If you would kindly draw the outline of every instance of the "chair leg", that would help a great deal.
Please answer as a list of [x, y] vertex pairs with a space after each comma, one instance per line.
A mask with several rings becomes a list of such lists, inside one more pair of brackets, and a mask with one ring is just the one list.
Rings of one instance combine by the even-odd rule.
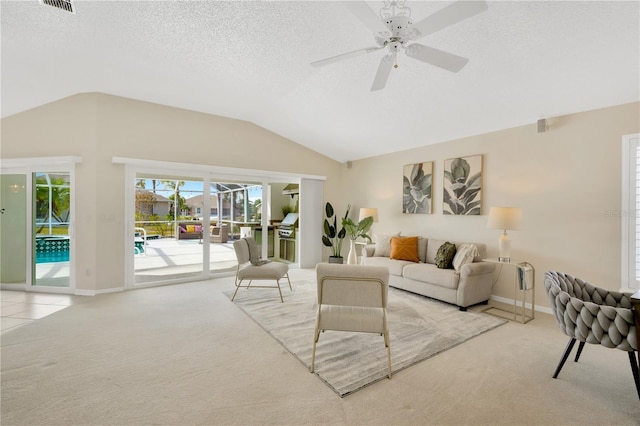
[[580, 356], [583, 349], [586, 343], [581, 341], [577, 350], [577, 352], [575, 357], [574, 362], [578, 362]]
[[279, 280], [280, 279], [276, 280], [277, 284], [277, 286], [279, 293], [281, 301], [282, 304], [283, 302], [283, 298], [280, 285]]
[[636, 359], [636, 355], [634, 351], [629, 351], [628, 354], [632, 371], [635, 383], [636, 388], [638, 395], [639, 400], [640, 398], [640, 384], [639, 369], [638, 364]]
[[288, 273], [287, 271], [286, 278], [287, 278], [290, 289], [292, 292], [292, 288], [290, 280]]
[[576, 341], [576, 339], [575, 338], [571, 338], [563, 354], [562, 358], [555, 371], [553, 376], [554, 380], [558, 376], [572, 349]]
[[233, 302], [240, 287], [241, 281], [241, 279], [239, 283], [238, 281], [238, 277], [236, 272], [235, 283], [236, 288], [235, 290], [232, 297], [231, 301]]
[[387, 350], [388, 366], [388, 378], [391, 379], [392, 375], [391, 362], [390, 345], [390, 341], [388, 331], [388, 329], [384, 334], [385, 345]]
[[316, 349], [316, 345], [319, 339], [320, 330], [319, 328], [320, 312], [318, 309], [316, 325], [314, 333], [314, 340], [312, 353], [312, 357], [310, 371], [312, 373], [314, 372], [315, 358]]

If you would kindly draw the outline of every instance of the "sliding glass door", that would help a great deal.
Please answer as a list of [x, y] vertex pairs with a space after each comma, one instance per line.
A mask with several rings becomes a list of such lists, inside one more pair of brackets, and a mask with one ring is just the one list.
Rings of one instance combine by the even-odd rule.
[[135, 284], [146, 284], [201, 276], [203, 269], [203, 244], [204, 228], [209, 220], [209, 215], [205, 213], [203, 204], [203, 181], [197, 178], [155, 173], [138, 173], [135, 178], [135, 195], [134, 246], [130, 249], [134, 256]]
[[[28, 164], [21, 166], [10, 166], [12, 160], [5, 160], [0, 175], [1, 201], [0, 212], [0, 239], [1, 243], [0, 268], [0, 282], [3, 288], [57, 292], [68, 292], [72, 290], [72, 256], [73, 242], [71, 235], [73, 212], [72, 175], [72, 165], [45, 168], [36, 164]], [[44, 164], [47, 159], [40, 159]], [[28, 163], [27, 159], [20, 161]]]
[[33, 285], [53, 287], [70, 287], [70, 256], [71, 242], [70, 235], [71, 213], [71, 176], [69, 172], [34, 172], [33, 177], [33, 233], [34, 237], [33, 244], [34, 264]]
[[0, 210], [0, 284], [27, 284], [27, 251], [29, 246], [27, 242], [27, 174], [0, 174], [1, 199]]

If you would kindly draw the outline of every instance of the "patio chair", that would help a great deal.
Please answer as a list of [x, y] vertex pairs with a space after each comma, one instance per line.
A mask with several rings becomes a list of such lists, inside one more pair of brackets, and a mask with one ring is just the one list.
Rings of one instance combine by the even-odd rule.
[[640, 381], [635, 353], [638, 349], [634, 319], [630, 298], [631, 294], [612, 291], [600, 288], [582, 280], [560, 272], [546, 272], [544, 283], [550, 302], [551, 309], [562, 332], [570, 337], [562, 357], [554, 373], [553, 378], [557, 378], [576, 341], [580, 342], [574, 361], [578, 362], [579, 358], [586, 343], [597, 344], [606, 347], [627, 351], [637, 392], [640, 399]]
[[[288, 273], [288, 264], [259, 259], [258, 250], [252, 237], [233, 241], [234, 248], [238, 262], [235, 281], [236, 288], [232, 297], [231, 302], [235, 299], [237, 293], [240, 287], [248, 288], [278, 288], [281, 303], [283, 299], [279, 280], [286, 277], [291, 291], [292, 288]], [[253, 280], [275, 280], [276, 285], [252, 285]], [[248, 284], [243, 285], [244, 280], [248, 281]]]
[[381, 266], [352, 265], [321, 263], [316, 266], [318, 307], [310, 371], [314, 373], [316, 346], [321, 332], [327, 330], [353, 332], [378, 333], [383, 336], [387, 354], [388, 379], [392, 376], [389, 332], [387, 322], [387, 307], [389, 272], [387, 267]]
[[211, 227], [211, 231], [210, 242], [215, 243], [226, 243], [229, 239], [229, 225], [225, 223]]

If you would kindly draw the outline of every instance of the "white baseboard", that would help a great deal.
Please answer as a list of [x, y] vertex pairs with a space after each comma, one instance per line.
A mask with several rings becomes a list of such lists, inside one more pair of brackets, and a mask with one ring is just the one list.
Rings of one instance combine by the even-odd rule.
[[117, 288], [113, 288], [98, 290], [94, 290], [76, 289], [74, 293], [75, 295], [84, 296], [93, 296], [102, 294], [106, 294], [120, 292], [125, 290], [125, 288], [123, 287], [115, 287]]
[[[492, 294], [491, 299], [491, 300], [495, 300], [495, 301], [513, 306], [515, 300], [493, 295]], [[539, 312], [540, 312], [552, 315], [553, 313], [550, 308], [543, 306], [535, 306], [534, 311]], [[525, 303], [525, 307], [528, 311], [532, 308], [530, 303]], [[518, 306], [520, 306], [521, 302], [518, 302]]]

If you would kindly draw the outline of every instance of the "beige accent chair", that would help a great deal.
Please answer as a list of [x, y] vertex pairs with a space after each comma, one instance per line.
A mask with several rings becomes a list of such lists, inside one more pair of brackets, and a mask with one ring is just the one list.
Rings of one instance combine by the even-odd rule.
[[[280, 280], [286, 277], [291, 291], [292, 289], [288, 273], [288, 265], [280, 262], [271, 262], [260, 265], [255, 265], [250, 262], [251, 257], [246, 239], [234, 240], [234, 248], [238, 262], [235, 281], [236, 288], [231, 300], [234, 300], [240, 287], [249, 288], [277, 288], [282, 303], [283, 299], [280, 284]], [[277, 284], [272, 286], [262, 285], [251, 285], [253, 280], [275, 280]], [[248, 284], [242, 285], [244, 280], [248, 280]]]
[[211, 227], [211, 231], [210, 242], [215, 243], [226, 243], [229, 238], [229, 225], [225, 223], [219, 225]]
[[631, 294], [612, 291], [597, 287], [587, 282], [573, 276], [559, 272], [550, 271], [545, 273], [544, 285], [549, 298], [552, 311], [562, 332], [570, 338], [562, 357], [553, 375], [554, 380], [558, 376], [575, 343], [579, 340], [579, 345], [574, 361], [578, 362], [579, 358], [586, 343], [594, 344], [617, 349], [627, 352], [638, 396], [640, 400], [640, 383], [639, 370], [635, 353], [638, 349], [635, 324], [631, 301]]
[[321, 263], [316, 266], [318, 307], [310, 372], [314, 372], [316, 347], [321, 332], [326, 330], [373, 333], [380, 333], [384, 338], [384, 343], [387, 349], [387, 359], [388, 377], [391, 378], [391, 362], [389, 332], [387, 322], [387, 306], [389, 282], [389, 272], [388, 268], [381, 266], [352, 265]]

